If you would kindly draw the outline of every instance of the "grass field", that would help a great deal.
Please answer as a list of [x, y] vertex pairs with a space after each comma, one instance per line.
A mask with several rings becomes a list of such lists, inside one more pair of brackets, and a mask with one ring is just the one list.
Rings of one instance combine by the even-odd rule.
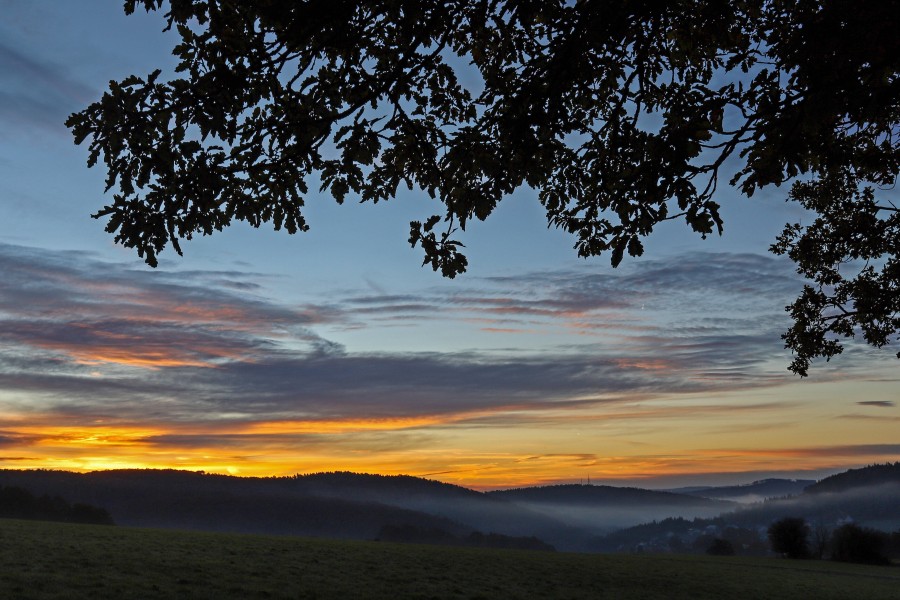
[[232, 535], [0, 520], [0, 599], [101, 598], [407, 598], [674, 599], [836, 599], [897, 600], [900, 596], [900, 569], [806, 561], [662, 555], [597, 555], [485, 550], [244, 535]]

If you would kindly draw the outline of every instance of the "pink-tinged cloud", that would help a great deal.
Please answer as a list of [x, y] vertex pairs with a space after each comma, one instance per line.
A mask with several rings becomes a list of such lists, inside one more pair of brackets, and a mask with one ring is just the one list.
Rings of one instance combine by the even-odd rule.
[[[553, 274], [544, 279], [481, 282], [479, 294], [434, 292], [402, 296], [334, 297], [294, 309], [267, 297], [251, 273], [197, 272], [185, 274], [131, 269], [84, 255], [72, 255], [0, 245], [0, 377], [5, 398], [29, 398], [29, 413], [17, 423], [1, 424], [11, 437], [39, 432], [20, 428], [29, 421], [48, 432], [65, 425], [79, 430], [46, 439], [45, 444], [66, 444], [74, 457], [76, 446], [151, 450], [166, 456], [185, 451], [252, 456], [254, 448], [287, 456], [290, 448], [339, 448], [350, 454], [362, 448], [388, 452], [400, 446], [410, 452], [428, 448], [434, 436], [469, 436], [480, 430], [531, 428], [552, 430], [617, 423], [617, 430], [640, 431], [643, 423], [684, 422], [711, 415], [719, 417], [782, 411], [789, 401], [736, 405], [702, 398], [790, 382], [781, 365], [772, 365], [771, 347], [778, 330], [761, 330], [751, 314], [739, 324], [704, 321], [688, 334], [651, 323], [652, 335], [616, 332], [614, 337], [557, 346], [542, 345], [545, 336], [520, 336], [514, 347], [463, 351], [357, 353], [327, 339], [317, 331], [361, 327], [390, 335], [381, 320], [417, 319], [413, 311], [427, 305], [425, 325], [441, 319], [456, 328], [565, 332], [567, 326], [597, 323], [597, 331], [613, 313], [621, 323], [640, 307], [608, 309], [630, 294], [630, 280], [571, 275], [571, 281]], [[471, 461], [433, 463], [421, 472], [476, 469], [484, 477], [494, 469]], [[626, 463], [647, 472], [676, 464], [672, 458], [646, 458]], [[28, 456], [35, 447], [22, 438], [5, 446], [10, 456]], [[527, 316], [502, 318], [482, 308], [498, 308]], [[534, 463], [573, 464], [563, 456]], [[644, 286], [637, 298], [651, 298], [649, 283], [637, 281]], [[532, 315], [543, 303], [554, 316]], [[527, 292], [530, 284], [538, 285], [542, 296]], [[517, 462], [495, 459], [505, 470]]]
[[168, 367], [215, 367], [226, 361], [252, 361], [257, 353], [286, 339], [293, 343], [301, 341], [314, 348], [328, 343], [308, 330], [310, 324], [329, 318], [324, 310], [308, 309], [296, 311], [235, 290], [242, 286], [214, 287], [210, 282], [223, 282], [221, 273], [196, 274], [192, 283], [177, 274], [132, 271], [121, 266], [99, 263], [85, 256], [62, 260], [52, 254], [3, 245], [0, 254], [0, 264], [6, 276], [0, 284], [0, 338], [25, 356], [30, 350], [69, 357], [76, 364], [112, 364], [156, 369]]

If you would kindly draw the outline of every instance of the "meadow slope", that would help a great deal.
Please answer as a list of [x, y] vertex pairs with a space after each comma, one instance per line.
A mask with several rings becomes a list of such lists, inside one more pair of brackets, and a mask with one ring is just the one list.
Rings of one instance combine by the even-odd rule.
[[496, 598], [687, 599], [695, 600], [729, 598], [777, 600], [803, 598], [832, 599], [865, 598], [869, 600], [896, 599], [900, 583], [900, 568], [837, 564], [828, 562], [662, 555], [596, 555], [516, 551], [503, 551], [250, 535], [187, 532], [5, 520], [0, 520], [0, 597], [26, 599], [121, 598], [353, 598], [492, 599]]

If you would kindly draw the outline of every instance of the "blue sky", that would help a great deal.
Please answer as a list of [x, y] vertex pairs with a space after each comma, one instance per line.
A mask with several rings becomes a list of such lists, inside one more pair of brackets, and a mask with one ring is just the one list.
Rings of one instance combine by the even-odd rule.
[[786, 221], [805, 218], [798, 208], [784, 202], [785, 189], [766, 189], [749, 200], [722, 189], [726, 235], [702, 240], [678, 223], [666, 224], [648, 240], [646, 255], [611, 270], [607, 258], [578, 260], [565, 233], [549, 229], [533, 192], [520, 189], [484, 223], [474, 223], [464, 235], [470, 272], [451, 282], [420, 266], [421, 254], [407, 245], [408, 222], [435, 213], [434, 201], [410, 192], [386, 204], [337, 206], [329, 197], [309, 197], [309, 232], [295, 236], [237, 225], [223, 233], [184, 244], [184, 258], [167, 251], [155, 271], [121, 247], [89, 215], [104, 204], [102, 169], [86, 169], [86, 149], [74, 146], [63, 120], [102, 94], [108, 80], [172, 67], [172, 39], [160, 14], [125, 16], [118, 1], [71, 2], [4, 0], [0, 39], [0, 466], [88, 469], [127, 466], [171, 466], [247, 474], [279, 474], [336, 469], [427, 475], [466, 485], [489, 487], [585, 478], [659, 485], [700, 481], [738, 471], [737, 481], [769, 473], [816, 474], [900, 457], [897, 367], [892, 352], [853, 347], [831, 364], [816, 364], [806, 381], [786, 372], [789, 357], [778, 336], [789, 324], [782, 309], [802, 287], [790, 264], [766, 251]]

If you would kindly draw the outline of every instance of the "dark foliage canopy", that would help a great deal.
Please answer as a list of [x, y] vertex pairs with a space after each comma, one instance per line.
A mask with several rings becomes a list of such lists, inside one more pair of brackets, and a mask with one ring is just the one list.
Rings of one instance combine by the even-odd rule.
[[735, 555], [734, 545], [728, 540], [720, 538], [715, 538], [706, 550], [706, 554], [717, 556], [731, 556]]
[[550, 225], [571, 233], [579, 256], [609, 254], [612, 264], [643, 253], [642, 240], [661, 222], [678, 219], [702, 236], [724, 231], [716, 195], [723, 181], [749, 196], [763, 186], [791, 184], [789, 198], [815, 213], [808, 223], [787, 225], [771, 250], [789, 256], [809, 282], [789, 310], [794, 324], [782, 337], [795, 356], [789, 369], [804, 376], [812, 359], [840, 354], [842, 339], [859, 335], [876, 348], [895, 340], [900, 326], [900, 214], [888, 195], [900, 171], [898, 140], [900, 43], [900, 2], [893, 0], [673, 0], [665, 3], [634, 0], [441, 0], [352, 2], [345, 0], [126, 0], [125, 11], [162, 9], [182, 40], [173, 50], [180, 63], [172, 78], [157, 72], [112, 82], [102, 99], [68, 119], [77, 144], [89, 140], [89, 165], [104, 161], [114, 201], [96, 213], [119, 243], [134, 248], [152, 266], [167, 245], [181, 253], [180, 240], [221, 230], [236, 219], [294, 232], [307, 230], [302, 208], [315, 192], [373, 202], [393, 198], [401, 184], [439, 201], [437, 214], [411, 224], [409, 242], [425, 251], [424, 263], [452, 278], [467, 269], [457, 232], [489, 216], [501, 200], [523, 186], [536, 189]]
[[786, 517], [772, 523], [768, 529], [768, 537], [773, 551], [788, 558], [799, 559], [810, 558], [808, 541], [809, 535], [809, 528], [804, 519], [795, 517]]
[[887, 554], [890, 538], [887, 533], [873, 529], [859, 526], [853, 523], [847, 523], [836, 529], [833, 534], [831, 543], [833, 559], [839, 561], [872, 564], [890, 564]]
[[47, 495], [37, 496], [23, 488], [12, 486], [0, 486], [0, 518], [39, 520], [93, 524], [112, 525], [114, 521], [106, 509], [81, 503], [71, 504], [61, 497]]
[[827, 477], [805, 489], [805, 493], [812, 494], [831, 494], [844, 492], [865, 487], [883, 486], [887, 484], [900, 485], [900, 461], [892, 463], [875, 464], [857, 469], [852, 469]]

